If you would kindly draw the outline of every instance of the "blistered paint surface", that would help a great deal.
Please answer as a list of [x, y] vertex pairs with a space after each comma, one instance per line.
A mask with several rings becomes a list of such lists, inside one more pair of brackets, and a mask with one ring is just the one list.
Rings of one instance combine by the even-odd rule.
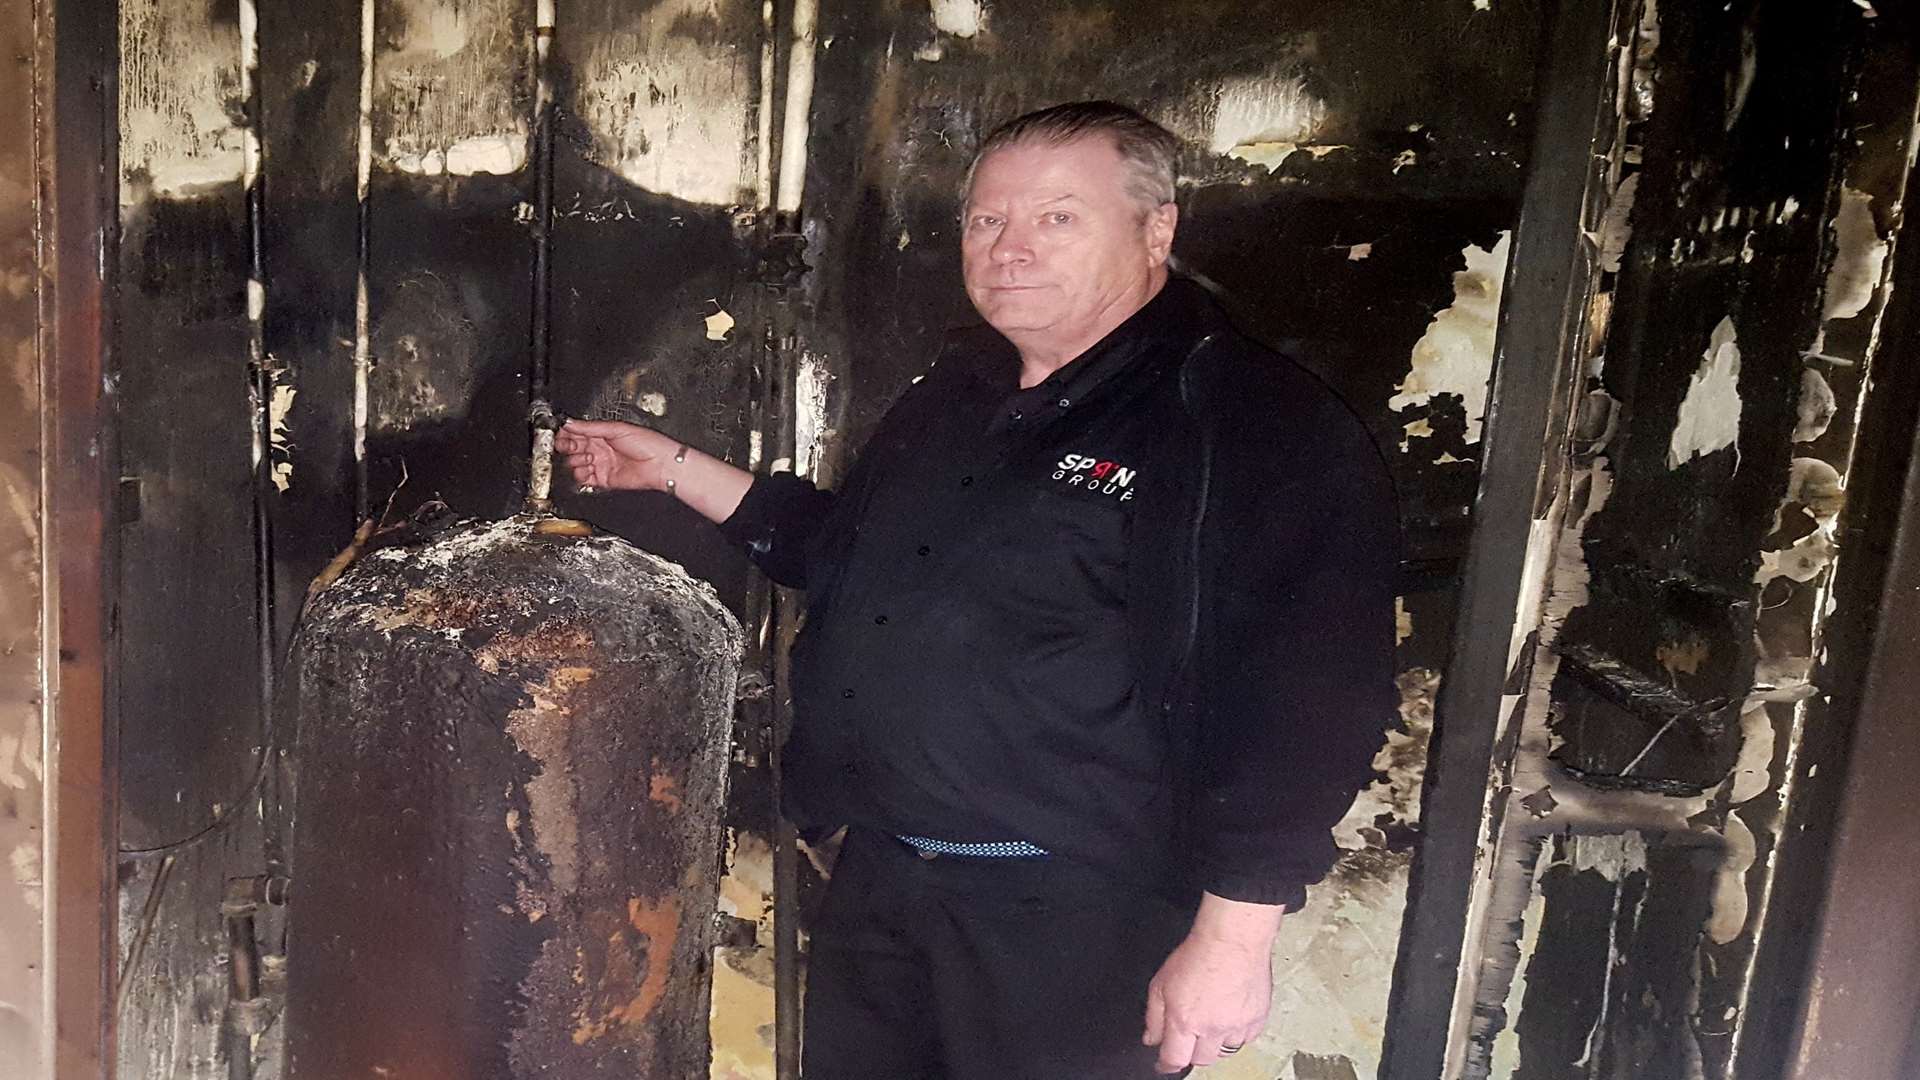
[[651, 7], [618, 31], [597, 36], [585, 50], [579, 76], [578, 107], [592, 136], [591, 157], [642, 189], [694, 202], [723, 206], [749, 203], [756, 184], [755, 156], [749, 145], [755, 129], [753, 83], [759, 58], [724, 20], [750, 14], [744, 0], [671, 0]]
[[1209, 143], [1212, 151], [1273, 170], [1294, 153], [1303, 150], [1318, 156], [1341, 147], [1317, 145], [1314, 141], [1326, 121], [1327, 104], [1307, 90], [1305, 76], [1289, 73], [1232, 78], [1221, 85]]
[[[1498, 317], [1511, 241], [1511, 232], [1503, 232], [1491, 249], [1470, 245], [1464, 251], [1465, 269], [1454, 273], [1454, 302], [1437, 314], [1413, 350], [1411, 370], [1387, 404], [1397, 412], [1430, 403], [1436, 395], [1450, 395], [1459, 400], [1465, 411], [1465, 442], [1476, 443], [1480, 437], [1493, 361]], [[1411, 438], [1430, 434], [1431, 427], [1415, 428], [1422, 420], [1409, 421], [1407, 433]]]
[[376, 159], [387, 168], [425, 175], [515, 172], [526, 162], [531, 65], [526, 6], [510, 0], [386, 0], [375, 7], [375, 53], [372, 119]]
[[120, 5], [121, 54], [120, 86], [122, 203], [131, 203], [143, 190], [170, 196], [193, 195], [242, 180], [246, 135], [242, 125], [241, 46], [235, 24], [213, 16], [220, 5], [213, 0], [131, 0]]

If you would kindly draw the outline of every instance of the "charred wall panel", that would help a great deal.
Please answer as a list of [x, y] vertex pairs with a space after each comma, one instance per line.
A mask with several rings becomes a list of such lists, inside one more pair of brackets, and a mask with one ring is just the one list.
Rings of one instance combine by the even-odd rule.
[[367, 440], [370, 506], [378, 509], [392, 496], [398, 514], [437, 497], [464, 514], [502, 515], [518, 505], [527, 452], [525, 430], [532, 259], [527, 162], [533, 120], [533, 0], [376, 0], [373, 21], [367, 283], [370, 311]]
[[[555, 404], [570, 414], [647, 423], [704, 450], [747, 466], [757, 442], [750, 433], [753, 396], [764, 390], [756, 367], [765, 349], [753, 255], [765, 192], [760, 160], [761, 60], [766, 32], [758, 2], [720, 2], [571, 8], [561, 13], [554, 43], [562, 125], [557, 147], [554, 303]], [[697, 516], [663, 494], [567, 498], [566, 509], [685, 564], [739, 610], [749, 586], [746, 567]]]
[[[1623, 71], [1625, 168], [1604, 233], [1621, 255], [1596, 294], [1584, 400], [1572, 419], [1564, 515], [1545, 568], [1537, 641], [1516, 662], [1512, 685], [1522, 705], [1513, 758], [1495, 766], [1493, 868], [1477, 898], [1472, 1023], [1453, 1049], [1467, 1076], [1764, 1076], [1784, 1061], [1784, 1020], [1798, 991], [1781, 969], [1806, 912], [1778, 901], [1819, 891], [1818, 841], [1782, 843], [1806, 774], [1809, 725], [1845, 709], [1823, 700], [1854, 677], [1838, 654], [1814, 675], [1848, 553], [1839, 517], [1854, 450], [1850, 411], [1870, 384], [1887, 257], [1913, 136], [1912, 26], [1868, 11], [1753, 2], [1724, 9], [1645, 4], [1632, 71]], [[1568, 884], [1568, 852], [1627, 839], [1635, 856], [1607, 889]], [[1560, 962], [1567, 956], [1594, 957], [1599, 927], [1608, 927], [1604, 967]], [[1856, 574], [1876, 574], [1873, 552], [1861, 552]]]
[[360, 135], [361, 0], [305, 0], [298, 4], [259, 5], [260, 122], [264, 201], [261, 238], [265, 293], [262, 333], [280, 397], [269, 402], [273, 464], [277, 467], [272, 524], [277, 643], [284, 645], [311, 579], [351, 538], [356, 519], [354, 403], [359, 220], [356, 160]]
[[250, 249], [243, 187], [250, 127], [238, 10], [231, 4], [135, 2], [121, 5], [121, 226], [115, 383], [118, 395], [120, 591], [115, 601], [120, 742], [121, 944], [129, 999], [121, 1027], [120, 1065], [123, 1075], [214, 1077], [224, 1070], [217, 1050], [225, 988], [219, 900], [225, 877], [256, 863], [259, 840], [251, 797], [263, 751], [252, 498], [254, 481], [248, 290]]
[[1658, 86], [1615, 323], [1603, 385], [1611, 396], [1629, 402], [1612, 452], [1616, 509], [1596, 515], [1587, 534], [1592, 600], [1570, 618], [1561, 638], [1561, 761], [1599, 781], [1700, 790], [1726, 774], [1739, 745], [1737, 717], [1751, 682], [1754, 574], [1786, 485], [1806, 343], [1820, 304], [1826, 215], [1796, 209], [1825, 207], [1840, 142], [1837, 92], [1807, 93], [1808, 86], [1848, 86], [1852, 60], [1832, 11], [1807, 9], [1796, 17], [1764, 5], [1739, 5], [1716, 16], [1662, 10], [1659, 70], [1676, 73]]

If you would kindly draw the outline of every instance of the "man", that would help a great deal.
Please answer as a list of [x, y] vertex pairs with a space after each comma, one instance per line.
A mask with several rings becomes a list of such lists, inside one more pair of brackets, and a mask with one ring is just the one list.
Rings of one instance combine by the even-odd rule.
[[1232, 331], [1204, 291], [1167, 270], [1176, 224], [1173, 135], [1128, 108], [1090, 101], [1035, 112], [1001, 127], [981, 145], [966, 187], [961, 248], [966, 291], [987, 326], [951, 335], [934, 367], [895, 404], [836, 493], [785, 474], [756, 478], [654, 432], [617, 423], [571, 422], [557, 440], [578, 483], [604, 489], [667, 490], [715, 522], [775, 580], [808, 589], [808, 619], [794, 656], [795, 729], [786, 751], [787, 813], [807, 833], [850, 827], [811, 945], [803, 1059], [808, 1080], [1017, 1077], [1104, 1080], [1180, 1072], [1235, 1052], [1263, 1029], [1271, 994], [1271, 947], [1282, 916], [1332, 864], [1331, 828], [1366, 781], [1391, 702], [1393, 515], [1385, 473], [1363, 426], [1311, 375]]

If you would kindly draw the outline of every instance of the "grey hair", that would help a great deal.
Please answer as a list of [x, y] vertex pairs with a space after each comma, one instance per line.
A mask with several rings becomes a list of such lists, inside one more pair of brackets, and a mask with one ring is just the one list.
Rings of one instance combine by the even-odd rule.
[[1107, 100], [1064, 103], [1028, 113], [999, 125], [983, 140], [968, 167], [961, 193], [963, 203], [970, 193], [979, 164], [995, 150], [1040, 141], [1058, 146], [1103, 133], [1111, 138], [1127, 169], [1126, 190], [1149, 211], [1175, 201], [1176, 161], [1181, 143], [1176, 135], [1132, 108]]

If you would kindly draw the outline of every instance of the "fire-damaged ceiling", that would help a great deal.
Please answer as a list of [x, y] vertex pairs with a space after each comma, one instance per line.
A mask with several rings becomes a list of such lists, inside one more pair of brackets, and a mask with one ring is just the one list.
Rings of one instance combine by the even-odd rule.
[[[1875, 449], [1901, 431], [1910, 384], [1874, 376], [1909, 345], [1882, 332], [1916, 130], [1912, 16], [1864, 3], [1416, 0], [1385, 6], [1314, 0], [1111, 2], [704, 0], [545, 5], [544, 0], [119, 0], [117, 243], [104, 251], [113, 298], [113, 430], [121, 1076], [226, 1077], [233, 1049], [230, 885], [309, 840], [272, 809], [329, 751], [266, 723], [309, 583], [371, 516], [388, 526], [439, 500], [457, 516], [503, 517], [526, 495], [529, 328], [552, 343], [552, 400], [564, 413], [637, 419], [747, 467], [837, 476], [892, 398], [926, 368], [940, 331], [966, 319], [953, 226], [957, 186], [984, 130], [1026, 108], [1093, 95], [1135, 103], [1184, 138], [1178, 256], [1254, 335], [1298, 353], [1366, 419], [1395, 471], [1409, 556], [1401, 579], [1399, 708], [1369, 786], [1336, 832], [1344, 857], [1282, 929], [1268, 1033], [1211, 1077], [1770, 1077], [1793, 1048], [1806, 911], [1816, 906], [1886, 554], [1860, 538], [1899, 511], [1898, 485]], [[773, 1079], [795, 1036], [790, 953], [831, 870], [831, 852], [794, 845], [775, 820], [771, 773], [794, 610], [686, 510], [661, 497], [567, 492], [559, 507], [685, 565], [747, 629], [726, 785], [675, 779], [676, 798], [728, 787], [719, 828], [710, 1076]], [[301, 979], [299, 919], [265, 900], [249, 910], [263, 963], [249, 1056], [260, 1078], [283, 1075], [285, 988]], [[552, 15], [553, 179], [547, 316], [536, 325], [538, 33]], [[40, 718], [29, 674], [1, 666], [0, 778], [24, 806]], [[0, 445], [4, 556], [38, 550], [30, 449]], [[21, 621], [43, 594], [0, 580], [0, 620]], [[646, 905], [631, 916], [673, 937], [695, 913]], [[7, 417], [39, 408], [26, 363]], [[15, 857], [18, 895], [37, 895], [37, 870]], [[587, 786], [606, 780], [585, 763], [554, 771]], [[0, 152], [0, 189], [31, 169]]]

